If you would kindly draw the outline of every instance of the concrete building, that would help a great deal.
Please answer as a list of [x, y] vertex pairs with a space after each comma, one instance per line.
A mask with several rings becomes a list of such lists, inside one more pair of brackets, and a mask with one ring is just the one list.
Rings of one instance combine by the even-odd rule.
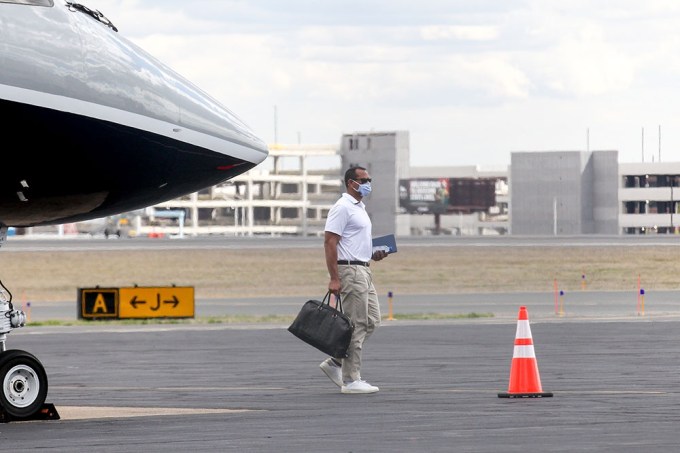
[[567, 235], [590, 234], [618, 234], [618, 151], [595, 151], [591, 152], [571, 151], [562, 152], [513, 152], [511, 156], [510, 177], [510, 232], [514, 235]]

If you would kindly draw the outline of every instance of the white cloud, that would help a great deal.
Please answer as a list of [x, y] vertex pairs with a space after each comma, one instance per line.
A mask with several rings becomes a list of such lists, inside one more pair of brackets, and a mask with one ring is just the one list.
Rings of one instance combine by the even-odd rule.
[[497, 39], [499, 33], [496, 27], [488, 26], [454, 26], [432, 25], [421, 28], [421, 34], [424, 40], [449, 40], [454, 39], [476, 41], [491, 41]]
[[474, 59], [461, 62], [460, 69], [462, 71], [464, 79], [470, 86], [480, 88], [491, 97], [510, 98], [523, 98], [528, 96], [530, 84], [529, 80], [522, 71], [502, 56], [494, 55], [490, 55], [480, 59]]
[[595, 26], [586, 26], [574, 34], [564, 37], [556, 48], [543, 55], [543, 63], [545, 67], [546, 85], [563, 94], [579, 96], [601, 95], [606, 93], [621, 92], [630, 89], [633, 83], [635, 74], [635, 62], [616, 46], [607, 42], [602, 30]]

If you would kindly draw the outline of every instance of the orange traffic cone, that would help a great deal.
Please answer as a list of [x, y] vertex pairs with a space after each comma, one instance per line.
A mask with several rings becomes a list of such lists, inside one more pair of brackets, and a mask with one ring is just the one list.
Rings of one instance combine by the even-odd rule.
[[499, 393], [497, 397], [508, 398], [529, 398], [552, 397], [553, 393], [543, 392], [529, 323], [527, 310], [525, 306], [521, 306], [519, 310], [518, 321], [514, 346], [513, 358], [511, 366], [508, 392]]

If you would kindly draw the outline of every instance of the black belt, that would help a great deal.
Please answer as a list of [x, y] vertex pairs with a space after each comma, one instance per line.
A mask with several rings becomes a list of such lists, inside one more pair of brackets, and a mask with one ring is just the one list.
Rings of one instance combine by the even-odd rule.
[[363, 266], [368, 267], [371, 265], [367, 262], [360, 261], [342, 260], [338, 260], [337, 263], [339, 265], [359, 265]]

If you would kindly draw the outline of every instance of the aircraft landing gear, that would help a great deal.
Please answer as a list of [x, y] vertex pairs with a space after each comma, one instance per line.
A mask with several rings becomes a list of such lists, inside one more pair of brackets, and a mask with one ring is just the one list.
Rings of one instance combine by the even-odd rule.
[[[43, 366], [35, 356], [25, 351], [19, 350], [6, 350], [5, 342], [8, 333], [13, 329], [23, 327], [26, 321], [26, 316], [23, 311], [14, 309], [11, 301], [12, 295], [0, 280], [0, 422], [8, 422], [14, 420], [59, 419], [59, 415], [53, 405], [45, 403], [48, 387], [47, 376]], [[0, 244], [4, 241], [5, 226], [0, 226]]]
[[5, 413], [7, 417], [14, 419], [23, 419], [30, 418], [41, 409], [45, 401], [47, 393], [47, 376], [41, 363], [30, 353], [19, 350], [9, 350], [0, 353], [0, 375], [2, 386], [0, 393], [0, 410]]

